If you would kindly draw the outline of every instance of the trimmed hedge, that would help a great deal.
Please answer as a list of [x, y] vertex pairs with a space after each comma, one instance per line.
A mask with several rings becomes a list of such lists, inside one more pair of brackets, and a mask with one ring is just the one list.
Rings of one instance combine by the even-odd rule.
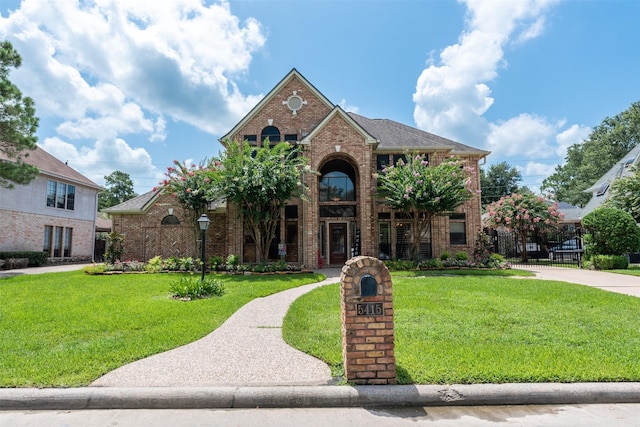
[[35, 267], [44, 265], [47, 261], [47, 254], [44, 252], [17, 252], [0, 252], [0, 259], [4, 260], [22, 258], [29, 258], [29, 267]]

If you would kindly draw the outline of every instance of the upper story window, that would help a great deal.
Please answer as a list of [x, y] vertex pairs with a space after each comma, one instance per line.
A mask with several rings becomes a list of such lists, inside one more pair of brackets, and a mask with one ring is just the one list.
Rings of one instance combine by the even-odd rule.
[[68, 184], [52, 180], [48, 180], [47, 187], [47, 207], [51, 207], [70, 210], [74, 210], [75, 204], [75, 186]]
[[246, 141], [251, 145], [256, 145], [257, 139], [257, 135], [253, 134], [255, 135], [244, 135], [244, 141]]
[[345, 173], [340, 171], [334, 171], [324, 174], [320, 182], [319, 191], [319, 198], [321, 202], [336, 201], [355, 201], [356, 197], [353, 180]]
[[274, 126], [267, 126], [262, 130], [261, 137], [261, 142], [268, 138], [270, 143], [274, 144], [281, 141], [281, 137], [280, 132], [278, 128]]

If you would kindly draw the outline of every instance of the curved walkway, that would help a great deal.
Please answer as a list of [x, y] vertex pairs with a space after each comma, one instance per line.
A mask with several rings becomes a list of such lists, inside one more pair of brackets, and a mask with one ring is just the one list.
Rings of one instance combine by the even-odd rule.
[[328, 277], [324, 281], [291, 289], [266, 297], [252, 300], [231, 316], [224, 324], [202, 339], [178, 348], [143, 359], [121, 367], [96, 380], [91, 386], [124, 387], [228, 386], [303, 385], [322, 385], [331, 383], [332, 379], [329, 366], [317, 359], [288, 346], [282, 338], [282, 323], [289, 307], [295, 299], [317, 287], [338, 282], [340, 278], [340, 269], [326, 269], [321, 271]]

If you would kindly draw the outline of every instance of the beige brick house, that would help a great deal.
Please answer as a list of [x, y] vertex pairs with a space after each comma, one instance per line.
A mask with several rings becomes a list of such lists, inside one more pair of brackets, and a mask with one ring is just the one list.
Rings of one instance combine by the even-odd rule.
[[[310, 189], [310, 201], [291, 200], [284, 210], [277, 237], [273, 243], [270, 257], [278, 259], [278, 245], [286, 245], [286, 261], [310, 268], [341, 265], [355, 254], [384, 258], [409, 258], [411, 229], [402, 213], [393, 211], [375, 197], [375, 173], [385, 165], [393, 163], [404, 156], [405, 151], [426, 153], [430, 163], [437, 164], [453, 154], [475, 167], [490, 153], [386, 119], [370, 119], [346, 111], [332, 103], [294, 68], [239, 122], [220, 141], [247, 141], [257, 145], [267, 137], [272, 141], [287, 141], [300, 147], [318, 175], [307, 175], [305, 179]], [[114, 230], [125, 234], [125, 258], [146, 260], [156, 255], [196, 255], [192, 230], [193, 224], [185, 223], [189, 217], [169, 196], [158, 191], [148, 193], [107, 210], [112, 214]], [[481, 227], [481, 198], [477, 195], [449, 215], [435, 218], [431, 231], [421, 245], [421, 256], [425, 258], [437, 256], [442, 252], [472, 251], [476, 233]], [[239, 254], [244, 263], [255, 261], [255, 248], [243, 229], [234, 206], [230, 204], [217, 207], [209, 212], [212, 223], [207, 235], [207, 256]], [[479, 190], [479, 176], [475, 176], [473, 186]]]
[[[23, 161], [40, 169], [37, 177], [27, 185], [16, 185], [14, 189], [0, 188], [0, 251], [45, 251], [50, 261], [92, 260], [94, 255], [95, 236], [96, 230], [97, 196], [102, 188], [63, 162], [59, 160], [38, 146]], [[8, 158], [0, 153], [0, 159], [8, 162]]]

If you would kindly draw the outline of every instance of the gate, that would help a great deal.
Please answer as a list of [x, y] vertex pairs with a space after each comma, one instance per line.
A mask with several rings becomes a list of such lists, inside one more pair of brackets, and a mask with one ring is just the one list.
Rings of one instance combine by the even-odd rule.
[[494, 252], [503, 256], [507, 262], [513, 265], [560, 266], [570, 267], [575, 266], [582, 266], [584, 248], [580, 229], [570, 231], [564, 230], [541, 234], [533, 232], [526, 235], [524, 243], [521, 236], [516, 233], [508, 231], [494, 231], [491, 235]]

